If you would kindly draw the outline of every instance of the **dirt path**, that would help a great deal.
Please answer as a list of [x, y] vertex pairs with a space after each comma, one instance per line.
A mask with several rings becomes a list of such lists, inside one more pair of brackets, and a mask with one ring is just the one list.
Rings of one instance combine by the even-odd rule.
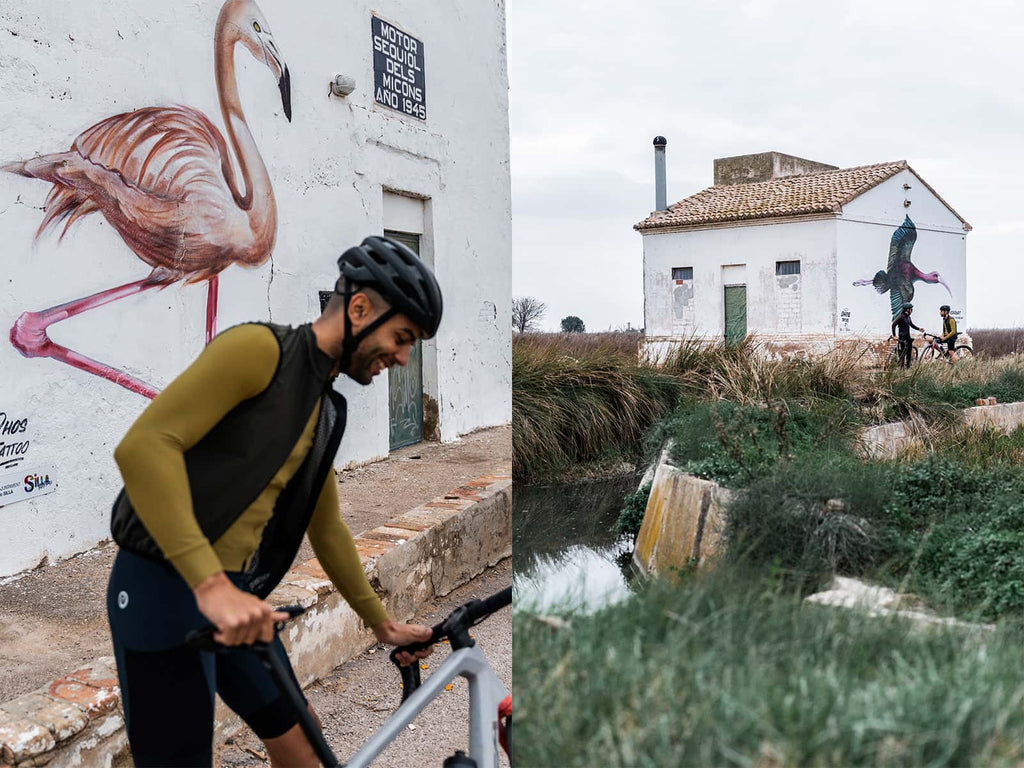
[[[72, 559], [26, 574], [0, 586], [0, 703], [27, 692], [99, 656], [112, 654], [106, 617], [105, 596], [107, 576], [117, 548], [108, 544]], [[369, 530], [476, 477], [498, 470], [511, 471], [511, 430], [508, 426], [479, 431], [448, 444], [424, 443], [396, 451], [386, 460], [338, 474], [342, 514], [354, 534]], [[314, 556], [307, 542], [296, 559], [304, 560]]]

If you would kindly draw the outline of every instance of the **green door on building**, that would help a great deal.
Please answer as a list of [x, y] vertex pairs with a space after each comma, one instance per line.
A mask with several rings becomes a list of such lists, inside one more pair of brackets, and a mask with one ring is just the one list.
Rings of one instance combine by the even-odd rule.
[[[389, 417], [390, 449], [393, 450], [422, 441], [423, 435], [422, 341], [417, 341], [411, 348], [408, 364], [404, 367], [396, 366], [389, 369]], [[420, 243], [420, 235], [389, 231], [385, 231], [385, 235], [406, 245], [418, 254]]]
[[742, 285], [725, 287], [725, 339], [728, 344], [736, 344], [742, 342], [747, 337], [746, 286]]

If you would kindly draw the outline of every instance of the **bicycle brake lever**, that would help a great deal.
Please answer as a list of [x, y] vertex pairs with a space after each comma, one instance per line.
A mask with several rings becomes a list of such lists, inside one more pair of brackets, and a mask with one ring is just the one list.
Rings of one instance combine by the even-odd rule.
[[421, 684], [420, 667], [419, 660], [415, 659], [408, 665], [401, 665], [397, 658], [397, 654], [401, 651], [408, 651], [411, 646], [404, 646], [393, 649], [389, 655], [390, 660], [399, 668], [402, 680], [402, 703], [404, 703], [415, 691]]

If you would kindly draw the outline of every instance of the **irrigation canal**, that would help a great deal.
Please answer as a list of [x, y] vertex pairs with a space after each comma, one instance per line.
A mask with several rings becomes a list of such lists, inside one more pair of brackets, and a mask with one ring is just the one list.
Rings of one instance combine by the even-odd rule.
[[577, 607], [592, 610], [624, 598], [630, 591], [629, 585], [632, 538], [617, 535], [612, 530], [625, 495], [636, 490], [640, 476], [632, 474], [609, 479], [546, 485], [516, 485], [513, 494], [513, 562], [515, 601], [544, 611], [556, 607]]

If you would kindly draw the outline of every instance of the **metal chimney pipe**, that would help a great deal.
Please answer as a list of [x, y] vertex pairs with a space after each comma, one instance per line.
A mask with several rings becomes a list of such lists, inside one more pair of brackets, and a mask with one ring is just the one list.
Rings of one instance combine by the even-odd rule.
[[656, 211], [662, 211], [667, 210], [666, 175], [665, 154], [665, 150], [667, 143], [667, 139], [662, 136], [656, 136], [653, 141], [655, 149], [655, 176], [656, 198]]

